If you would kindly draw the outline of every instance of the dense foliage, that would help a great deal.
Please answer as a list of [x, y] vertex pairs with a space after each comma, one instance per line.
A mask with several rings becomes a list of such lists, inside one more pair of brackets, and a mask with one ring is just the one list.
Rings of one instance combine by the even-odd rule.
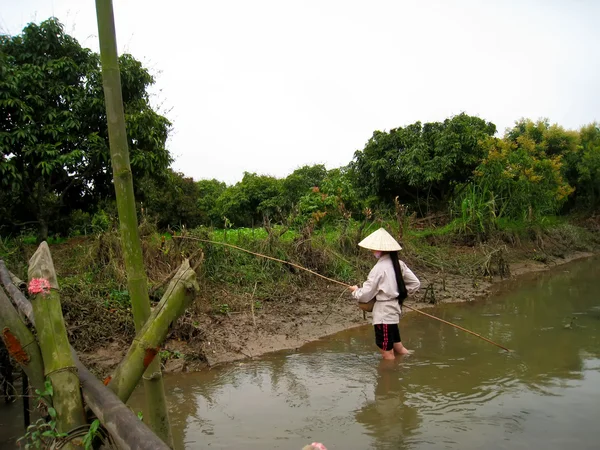
[[[215, 179], [195, 181], [168, 168], [172, 160], [165, 144], [171, 124], [151, 108], [147, 90], [154, 80], [147, 70], [130, 55], [123, 55], [120, 60], [131, 160], [140, 215], [163, 229], [194, 228], [200, 226], [231, 228], [281, 224], [298, 228], [345, 225], [349, 220], [384, 217], [445, 215], [457, 231], [481, 237], [493, 230], [502, 219], [532, 223], [544, 217], [577, 210], [591, 212], [600, 207], [600, 128], [596, 122], [574, 131], [546, 121], [519, 120], [499, 138], [494, 123], [463, 113], [440, 122], [416, 123], [386, 131], [376, 131], [346, 166], [329, 170], [324, 165], [302, 166], [283, 179], [249, 172], [231, 187]], [[114, 207], [105, 115], [98, 55], [80, 46], [54, 18], [37, 25], [29, 24], [19, 36], [0, 36], [0, 235], [10, 235], [36, 228], [41, 239], [50, 232], [64, 235], [108, 230], [114, 223]]]
[[[14, 232], [29, 224], [37, 227], [40, 239], [47, 237], [49, 231], [65, 230], [64, 218], [76, 210], [93, 212], [100, 201], [113, 196], [106, 118], [98, 55], [80, 46], [77, 41], [65, 33], [61, 24], [53, 18], [39, 24], [29, 24], [19, 36], [0, 36], [0, 172], [2, 189], [0, 208], [4, 213], [0, 218], [2, 233]], [[153, 83], [153, 79], [145, 68], [129, 54], [120, 57], [121, 74], [132, 167], [135, 178], [158, 176], [166, 170], [171, 162], [171, 157], [165, 146], [170, 124], [166, 118], [156, 113], [150, 106], [147, 88]]]
[[408, 201], [419, 204], [423, 202], [428, 211], [432, 200], [437, 208], [441, 202], [447, 201], [452, 192], [452, 187], [471, 179], [473, 170], [485, 156], [485, 149], [480, 142], [489, 136], [493, 136], [496, 131], [496, 126], [477, 117], [461, 114], [446, 120], [442, 123], [438, 122], [422, 124], [418, 122], [403, 128], [392, 129], [389, 133], [376, 131], [363, 150], [356, 152], [352, 167], [356, 175], [357, 182], [364, 191], [383, 200], [390, 200], [397, 196]]

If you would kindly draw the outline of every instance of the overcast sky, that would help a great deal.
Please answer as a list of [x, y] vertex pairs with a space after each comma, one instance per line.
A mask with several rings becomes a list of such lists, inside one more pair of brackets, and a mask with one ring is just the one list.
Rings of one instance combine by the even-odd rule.
[[[374, 130], [386, 130], [418, 121], [438, 121], [463, 111], [495, 123], [501, 133], [521, 117], [546, 118], [572, 129], [600, 119], [600, 60], [598, 56], [600, 1], [454, 1], [300, 0], [170, 1], [114, 0], [119, 53], [129, 52], [146, 65], [156, 77], [153, 102], [174, 124], [168, 146], [175, 158], [174, 168], [197, 180], [210, 177], [235, 184], [246, 171], [283, 177], [301, 165], [321, 163], [332, 169], [348, 163], [356, 150], [362, 149]], [[98, 51], [95, 3], [91, 0], [0, 0], [0, 27], [3, 33], [18, 34], [27, 23], [56, 16], [82, 45]]]

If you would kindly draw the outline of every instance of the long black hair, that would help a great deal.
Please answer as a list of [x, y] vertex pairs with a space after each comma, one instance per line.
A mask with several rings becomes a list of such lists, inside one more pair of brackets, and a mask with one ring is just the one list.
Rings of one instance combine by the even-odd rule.
[[403, 276], [398, 257], [398, 251], [391, 251], [389, 252], [392, 263], [396, 277], [399, 295], [398, 296], [398, 302], [402, 305], [404, 301], [408, 296], [408, 293], [404, 281]]

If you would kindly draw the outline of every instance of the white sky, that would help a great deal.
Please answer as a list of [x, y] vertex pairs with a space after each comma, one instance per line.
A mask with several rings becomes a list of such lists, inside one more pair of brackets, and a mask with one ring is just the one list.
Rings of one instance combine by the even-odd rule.
[[[301, 165], [323, 163], [330, 169], [349, 163], [356, 149], [362, 149], [374, 130], [386, 130], [416, 122], [438, 121], [463, 111], [495, 123], [501, 133], [518, 119], [546, 117], [570, 129], [600, 119], [597, 106], [600, 102], [600, 60], [598, 56], [600, 1], [509, 1], [299, 0], [166, 1], [114, 0], [119, 52], [127, 51], [143, 62], [157, 78], [153, 100], [175, 125], [168, 145], [175, 159], [174, 168], [195, 179], [214, 178], [231, 183], [241, 180], [244, 171], [283, 177]], [[27, 23], [56, 16], [82, 45], [98, 51], [95, 5], [93, 0], [0, 0], [0, 30], [17, 35]]]

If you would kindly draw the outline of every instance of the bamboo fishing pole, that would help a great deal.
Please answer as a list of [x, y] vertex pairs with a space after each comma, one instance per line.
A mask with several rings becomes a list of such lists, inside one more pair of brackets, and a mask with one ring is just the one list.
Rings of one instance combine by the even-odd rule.
[[[283, 260], [248, 250], [235, 245], [222, 242], [193, 237], [183, 236], [174, 236], [172, 238], [193, 240], [206, 243], [225, 246], [244, 252], [288, 265], [292, 266], [298, 269], [306, 271], [316, 276], [337, 284], [341, 285], [349, 289], [352, 286], [338, 280], [333, 279], [320, 274], [302, 266]], [[512, 352], [509, 349], [479, 334], [453, 323], [424, 312], [418, 309], [405, 304], [403, 306], [418, 313], [456, 328], [477, 337], [502, 349], [508, 352]]]

